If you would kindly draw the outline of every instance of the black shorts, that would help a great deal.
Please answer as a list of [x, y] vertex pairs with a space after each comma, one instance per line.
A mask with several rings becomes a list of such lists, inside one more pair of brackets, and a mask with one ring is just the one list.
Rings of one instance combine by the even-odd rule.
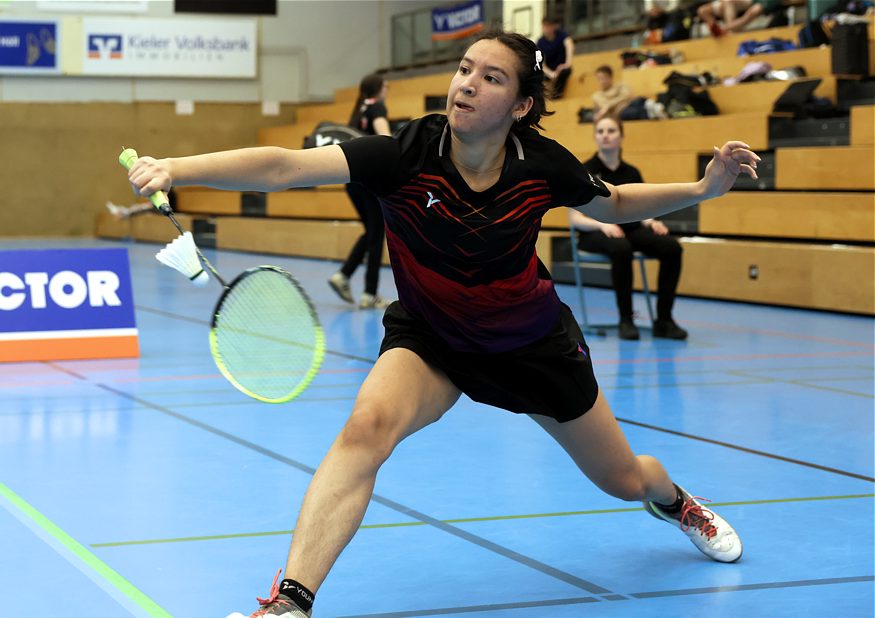
[[493, 354], [460, 352], [449, 348], [425, 322], [410, 314], [396, 301], [387, 308], [383, 320], [386, 333], [379, 354], [394, 348], [410, 349], [429, 364], [443, 371], [458, 388], [473, 400], [517, 413], [545, 415], [563, 423], [578, 418], [594, 405], [598, 392], [598, 386], [594, 375], [588, 347], [570, 309], [563, 304], [557, 325], [546, 337], [515, 350]]

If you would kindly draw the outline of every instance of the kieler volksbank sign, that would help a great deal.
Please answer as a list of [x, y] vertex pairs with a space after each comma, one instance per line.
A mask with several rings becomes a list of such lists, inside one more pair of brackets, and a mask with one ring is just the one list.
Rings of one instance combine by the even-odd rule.
[[83, 18], [83, 74], [100, 75], [169, 77], [205, 77], [252, 78], [256, 76], [256, 64], [258, 49], [256, 23], [253, 19], [212, 20], [208, 19], [187, 20]]

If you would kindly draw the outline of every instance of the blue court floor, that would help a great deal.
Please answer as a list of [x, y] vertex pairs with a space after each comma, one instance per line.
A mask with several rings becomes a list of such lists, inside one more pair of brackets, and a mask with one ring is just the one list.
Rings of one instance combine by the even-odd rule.
[[[680, 532], [649, 517], [637, 504], [624, 503], [598, 492], [532, 420], [462, 400], [443, 420], [405, 441], [382, 470], [364, 524], [318, 594], [314, 617], [472, 616], [522, 618], [588, 616], [872, 616], [875, 581], [873, 430], [874, 320], [864, 317], [680, 298], [675, 318], [692, 333], [688, 342], [653, 340], [645, 331], [640, 342], [590, 337], [597, 376], [635, 451], [658, 456], [678, 483], [712, 503], [738, 529], [746, 548], [739, 564], [718, 564], [705, 559]], [[0, 616], [223, 618], [232, 611], [252, 612], [284, 561], [299, 505], [312, 474], [351, 409], [355, 393], [376, 357], [382, 333], [380, 313], [350, 309], [325, 284], [337, 263], [207, 250], [226, 277], [256, 264], [277, 264], [295, 273], [314, 299], [327, 334], [327, 359], [311, 387], [297, 401], [277, 406], [251, 401], [223, 381], [208, 352], [208, 321], [219, 287], [197, 288], [153, 259], [159, 245], [45, 239], [0, 242], [0, 248], [125, 245], [129, 249], [141, 347], [139, 359], [0, 364]], [[612, 292], [595, 289], [588, 292], [595, 319], [614, 320]], [[390, 272], [385, 269], [380, 291], [393, 295]], [[558, 286], [563, 299], [574, 307], [574, 288]], [[363, 273], [357, 273], [353, 290], [360, 294]]]

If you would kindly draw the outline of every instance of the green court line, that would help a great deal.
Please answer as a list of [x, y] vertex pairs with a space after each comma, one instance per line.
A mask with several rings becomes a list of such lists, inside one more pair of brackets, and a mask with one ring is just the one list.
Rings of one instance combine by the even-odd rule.
[[[591, 510], [481, 517], [469, 518], [448, 519], [440, 521], [448, 524], [469, 523], [557, 517], [626, 513], [642, 511], [642, 507], [627, 507], [623, 508]], [[234, 539], [241, 538], [251, 538], [292, 534], [294, 530], [277, 531], [169, 538], [99, 543], [91, 544], [92, 548], [118, 547], [123, 546]], [[808, 502], [852, 499], [875, 498], [875, 493], [831, 496], [823, 496], [777, 499], [707, 503], [715, 507]], [[428, 522], [416, 521], [391, 523], [362, 525], [359, 530], [426, 526]]]
[[786, 380], [786, 383], [797, 385], [818, 390], [822, 390], [832, 392], [861, 397], [869, 399], [875, 399], [875, 398], [872, 394], [836, 388], [794, 380]]
[[171, 614], [166, 611], [127, 580], [79, 543], [31, 505], [0, 481], [0, 494], [4, 497], [24, 515], [40, 528], [60, 543], [111, 585], [141, 608], [150, 616], [157, 618], [172, 618]]
[[[819, 390], [834, 392], [871, 399], [875, 398], [872, 394], [820, 385], [813, 383], [818, 380], [839, 381], [839, 380], [852, 381], [856, 381], [868, 379], [868, 377], [846, 377], [842, 378], [824, 377], [812, 377], [795, 380], [791, 379], [773, 378], [767, 379], [771, 382], [776, 382], [782, 384], [789, 384]], [[730, 370], [731, 373], [740, 377], [752, 378], [757, 376], [745, 370]]]

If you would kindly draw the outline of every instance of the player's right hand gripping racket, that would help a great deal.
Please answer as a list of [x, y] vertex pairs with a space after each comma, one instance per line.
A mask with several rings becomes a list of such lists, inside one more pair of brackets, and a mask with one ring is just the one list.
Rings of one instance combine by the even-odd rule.
[[[271, 403], [289, 402], [303, 392], [315, 376], [324, 358], [325, 346], [324, 333], [313, 305], [301, 286], [291, 274], [276, 266], [260, 266], [246, 270], [229, 283], [224, 280], [208, 260], [196, 249], [199, 258], [224, 288], [212, 314], [210, 337], [211, 352], [217, 366], [226, 379], [240, 391], [260, 401]], [[159, 191], [150, 196], [150, 201], [162, 214], [166, 215], [182, 234], [183, 229], [175, 218], [165, 194]], [[120, 164], [129, 170], [139, 157], [133, 149], [125, 149], [119, 157]]]

